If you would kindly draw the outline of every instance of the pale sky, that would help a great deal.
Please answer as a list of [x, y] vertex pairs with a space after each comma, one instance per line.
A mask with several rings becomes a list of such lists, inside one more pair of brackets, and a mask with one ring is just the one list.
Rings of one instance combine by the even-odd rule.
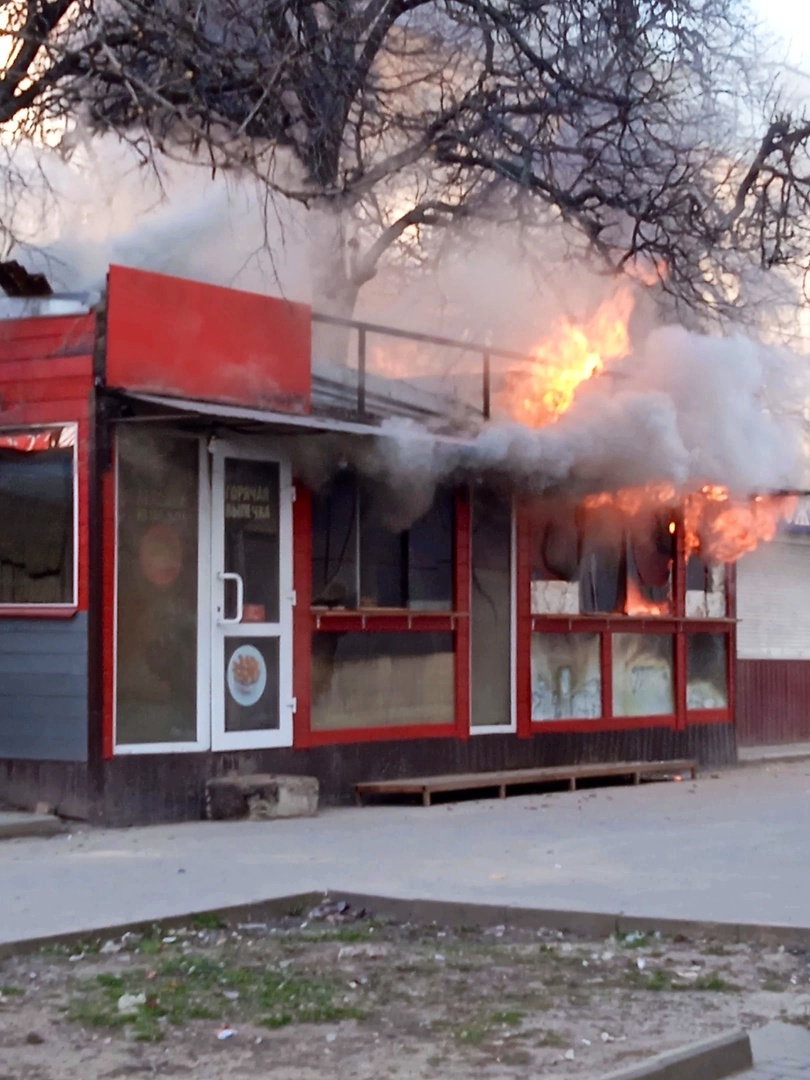
[[791, 63], [810, 69], [810, 4], [805, 0], [752, 0], [753, 6], [766, 26], [774, 33], [783, 37], [790, 48], [789, 59]]

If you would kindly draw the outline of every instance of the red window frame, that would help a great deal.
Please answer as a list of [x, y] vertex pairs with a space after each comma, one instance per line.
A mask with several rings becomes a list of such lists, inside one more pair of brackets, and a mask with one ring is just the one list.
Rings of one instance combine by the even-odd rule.
[[[338, 744], [433, 738], [469, 738], [470, 658], [470, 505], [466, 492], [457, 490], [455, 498], [454, 557], [454, 601], [452, 610], [446, 612], [376, 611], [372, 609], [352, 611], [328, 611], [312, 608], [312, 494], [303, 484], [297, 484], [294, 508], [294, 584], [297, 602], [294, 614], [293, 644], [294, 684], [297, 706], [294, 722], [294, 748], [306, 748]], [[455, 718], [452, 724], [343, 729], [336, 731], [320, 731], [312, 729], [311, 657], [312, 634], [324, 630], [339, 632], [375, 632], [412, 633], [448, 631], [454, 634], [455, 694]]]
[[72, 601], [61, 604], [0, 604], [0, 618], [15, 619], [69, 620], [88, 609], [88, 534], [87, 530], [89, 490], [88, 485], [88, 465], [89, 459], [88, 424], [85, 414], [66, 419], [60, 407], [34, 405], [26, 410], [25, 423], [2, 425], [0, 437], [8, 445], [12, 439], [30, 441], [31, 445], [20, 448], [30, 450], [41, 449], [40, 439], [45, 429], [72, 427], [76, 429], [76, 443], [74, 449], [74, 541], [76, 548], [74, 555], [74, 596]]
[[[518, 506], [516, 566], [517, 639], [516, 646], [517, 682], [517, 734], [524, 739], [543, 734], [633, 730], [653, 727], [684, 731], [691, 726], [731, 722], [734, 715], [734, 662], [736, 639], [736, 605], [733, 568], [727, 568], [727, 614], [725, 618], [687, 618], [685, 614], [686, 585], [684, 535], [681, 521], [676, 526], [676, 551], [673, 569], [674, 613], [668, 616], [645, 617], [616, 615], [533, 615], [531, 611], [531, 523], [524, 509]], [[531, 637], [534, 632], [552, 633], [598, 632], [600, 638], [602, 714], [598, 719], [573, 719], [549, 721], [534, 721], [531, 714]], [[653, 716], [619, 717], [613, 715], [612, 655], [614, 634], [634, 632], [672, 635], [673, 640], [675, 709], [673, 713]], [[694, 633], [719, 633], [726, 637], [728, 704], [724, 709], [687, 710], [687, 637]]]

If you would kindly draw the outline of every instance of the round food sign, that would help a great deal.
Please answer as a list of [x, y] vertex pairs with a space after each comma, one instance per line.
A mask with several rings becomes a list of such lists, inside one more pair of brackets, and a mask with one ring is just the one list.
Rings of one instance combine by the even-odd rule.
[[265, 661], [258, 649], [250, 645], [243, 645], [235, 650], [228, 665], [227, 678], [229, 692], [235, 701], [246, 708], [254, 705], [259, 701], [265, 689], [267, 681], [267, 671]]

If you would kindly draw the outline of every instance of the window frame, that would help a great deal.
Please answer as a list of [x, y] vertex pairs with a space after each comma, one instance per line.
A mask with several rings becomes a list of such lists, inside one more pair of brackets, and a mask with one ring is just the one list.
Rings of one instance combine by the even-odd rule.
[[79, 449], [80, 423], [76, 420], [67, 420], [24, 425], [5, 425], [0, 428], [0, 436], [27, 435], [59, 429], [69, 429], [72, 433], [72, 468], [71, 472], [73, 541], [72, 548], [72, 596], [70, 600], [56, 603], [0, 601], [0, 616], [13, 617], [71, 618], [79, 611], [79, 590], [81, 522], [80, 518]]
[[[339, 624], [340, 617], [354, 619], [358, 616], [374, 620], [407, 618], [407, 624], [397, 628], [408, 629], [420, 629], [418, 621], [424, 617], [446, 621], [433, 626], [437, 630], [452, 628], [452, 617], [455, 613], [457, 601], [456, 574], [458, 523], [458, 501], [456, 489], [448, 489], [448, 499], [452, 512], [450, 562], [451, 595], [446, 607], [425, 608], [406, 606], [387, 607], [383, 606], [362, 606], [361, 601], [363, 576], [362, 497], [361, 477], [353, 470], [350, 474], [355, 484], [354, 517], [355, 545], [355, 587], [357, 603], [354, 607], [331, 607], [327, 605], [310, 604], [314, 617], [326, 616], [331, 626], [345, 630], [356, 629], [355, 625], [345, 626]], [[410, 527], [395, 535], [401, 539], [410, 533]], [[314, 578], [310, 564], [310, 584], [314, 594]], [[313, 508], [317, 493], [312, 492], [311, 496]], [[318, 620], [317, 629], [325, 629]], [[310, 542], [314, 545], [314, 531]], [[367, 629], [364, 623], [360, 629]]]
[[[539, 614], [531, 612], [532, 555], [532, 520], [529, 511], [518, 509], [517, 598], [519, 638], [517, 651], [518, 679], [518, 734], [525, 738], [548, 734], [611, 732], [659, 727], [682, 733], [692, 726], [734, 723], [736, 624], [736, 605], [733, 566], [725, 567], [726, 613], [725, 617], [687, 617], [685, 609], [686, 586], [685, 539], [682, 519], [676, 518], [675, 556], [672, 574], [672, 613], [663, 615], [628, 615], [620, 613]], [[554, 633], [594, 632], [599, 633], [602, 683], [602, 716], [594, 719], [533, 720], [531, 713], [531, 634], [545, 632]], [[673, 672], [675, 707], [672, 713], [653, 716], [619, 717], [613, 713], [613, 637], [615, 633], [664, 634], [672, 636], [674, 645]], [[723, 634], [726, 638], [728, 671], [728, 706], [722, 709], [688, 710], [686, 698], [687, 670], [687, 637], [693, 633]]]
[[[466, 487], [454, 486], [451, 491], [454, 511], [452, 561], [453, 596], [450, 608], [443, 611], [423, 611], [407, 609], [331, 609], [313, 606], [312, 550], [313, 546], [312, 515], [313, 492], [303, 482], [296, 484], [297, 497], [294, 507], [294, 577], [297, 605], [294, 614], [294, 686], [298, 709], [294, 722], [294, 748], [301, 749], [331, 745], [444, 738], [469, 739], [470, 661], [470, 503]], [[311, 637], [317, 631], [414, 633], [450, 631], [453, 635], [455, 664], [454, 679], [455, 706], [453, 723], [367, 728], [348, 728], [331, 731], [317, 730], [312, 728]]]
[[205, 635], [210, 622], [211, 560], [211, 516], [212, 498], [208, 466], [208, 448], [204, 438], [195, 433], [169, 428], [163, 430], [164, 435], [190, 441], [197, 445], [198, 465], [197, 489], [198, 499], [197, 555], [198, 559], [197, 586], [197, 649], [196, 740], [132, 743], [119, 741], [118, 712], [119, 651], [118, 647], [119, 625], [118, 599], [120, 570], [120, 547], [118, 541], [118, 531], [120, 527], [120, 441], [116, 432], [112, 457], [113, 547], [113, 597], [110, 692], [110, 743], [107, 758], [207, 752], [211, 749], [211, 700], [210, 643]]

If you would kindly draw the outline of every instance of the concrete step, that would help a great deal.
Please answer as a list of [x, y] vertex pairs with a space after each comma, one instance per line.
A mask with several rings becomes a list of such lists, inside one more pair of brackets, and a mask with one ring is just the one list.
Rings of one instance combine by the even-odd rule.
[[47, 838], [64, 832], [65, 828], [61, 820], [54, 815], [32, 813], [20, 811], [10, 811], [0, 810], [0, 840], [37, 837]]

